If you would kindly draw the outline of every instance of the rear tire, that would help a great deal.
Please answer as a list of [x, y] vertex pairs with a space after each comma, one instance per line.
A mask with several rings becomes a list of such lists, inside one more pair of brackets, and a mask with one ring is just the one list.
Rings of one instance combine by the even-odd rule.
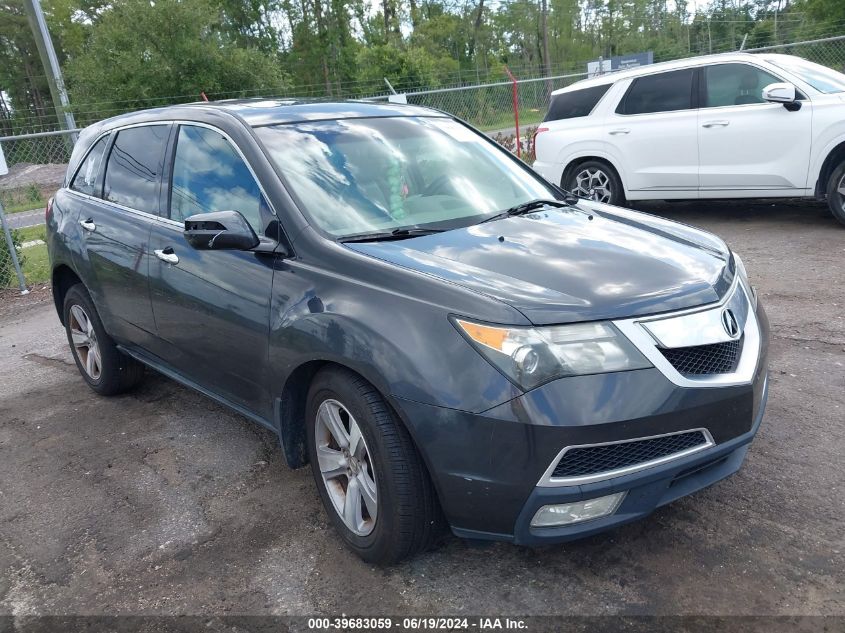
[[613, 167], [604, 161], [596, 160], [588, 160], [568, 169], [565, 174], [561, 186], [568, 191], [581, 198], [618, 206], [625, 205], [624, 191], [621, 180]]
[[63, 310], [65, 327], [68, 340], [76, 364], [83, 378], [92, 390], [101, 395], [108, 396], [119, 394], [133, 388], [142, 380], [145, 366], [118, 350], [115, 343], [106, 332], [91, 298], [83, 284], [76, 284], [69, 289], [65, 296]]
[[330, 520], [347, 545], [366, 562], [381, 565], [393, 564], [428, 548], [443, 529], [442, 514], [428, 473], [405, 427], [375, 388], [357, 374], [341, 367], [321, 370], [315, 377], [309, 390], [306, 419], [309, 457], [317, 488]]
[[845, 224], [845, 160], [833, 170], [828, 180], [827, 187], [827, 200], [828, 206], [832, 214], [840, 223]]

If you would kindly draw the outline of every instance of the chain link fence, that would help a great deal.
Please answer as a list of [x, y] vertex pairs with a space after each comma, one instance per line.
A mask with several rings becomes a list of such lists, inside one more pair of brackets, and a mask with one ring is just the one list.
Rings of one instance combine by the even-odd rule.
[[[49, 281], [49, 266], [44, 235], [44, 211], [48, 200], [62, 184], [70, 155], [76, 136], [76, 132], [59, 131], [27, 135], [0, 137], [0, 146], [9, 172], [0, 177], [0, 255], [0, 292], [12, 288], [29, 287]], [[13, 244], [15, 253], [13, 257], [9, 244]]]
[[845, 36], [838, 36], [809, 41], [774, 45], [749, 49], [744, 52], [759, 53], [781, 53], [795, 55], [829, 67], [840, 72], [845, 72]]
[[[48, 199], [62, 183], [75, 136], [75, 131], [56, 131], [24, 135], [0, 137], [0, 145], [9, 168], [9, 174], [0, 177], [0, 203], [4, 209], [12, 240], [17, 243], [26, 285], [32, 285], [46, 281], [49, 276], [46, 247], [43, 243], [43, 211]], [[479, 84], [473, 75], [459, 76], [454, 87], [431, 89], [415, 89], [403, 86], [403, 94], [408, 103], [434, 108], [458, 116], [489, 134], [512, 151], [522, 150], [523, 156], [527, 157], [528, 144], [534, 130], [544, 117], [552, 91], [569, 85], [587, 76], [587, 72], [573, 72], [546, 77], [522, 76], [515, 72], [517, 81], [504, 80]], [[845, 71], [845, 35], [821, 39], [769, 46], [746, 50], [752, 53], [784, 53], [797, 55], [841, 71]], [[0, 289], [18, 286], [18, 281], [4, 235], [0, 234]], [[390, 97], [386, 94], [374, 95], [372, 86], [360, 86], [358, 97], [384, 101]], [[519, 119], [519, 139], [515, 134], [515, 114]], [[514, 84], [516, 88], [516, 104], [514, 108]], [[184, 102], [183, 98], [175, 98], [173, 102]], [[528, 75], [529, 70], [522, 70], [523, 75]]]
[[10, 288], [17, 288], [25, 293], [28, 285], [23, 272], [22, 266], [25, 261], [21, 236], [19, 232], [9, 227], [4, 213], [0, 204], [0, 297], [3, 291]]

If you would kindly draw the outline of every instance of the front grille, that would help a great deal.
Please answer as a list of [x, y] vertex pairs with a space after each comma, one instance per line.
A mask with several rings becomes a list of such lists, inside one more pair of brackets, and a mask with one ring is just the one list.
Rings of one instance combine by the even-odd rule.
[[730, 373], [736, 370], [741, 345], [739, 339], [725, 342], [713, 344], [670, 349], [666, 348], [659, 348], [661, 352], [677, 371], [683, 375], [706, 375]]
[[703, 431], [697, 430], [645, 439], [587, 447], [574, 447], [566, 451], [553, 471], [552, 478], [567, 478], [588, 476], [638, 465], [675, 454], [699, 446], [708, 445], [708, 439]]

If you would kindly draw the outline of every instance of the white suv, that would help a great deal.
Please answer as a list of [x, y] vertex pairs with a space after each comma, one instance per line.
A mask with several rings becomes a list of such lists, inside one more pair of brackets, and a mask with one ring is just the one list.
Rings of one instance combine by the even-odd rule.
[[535, 138], [536, 170], [546, 178], [579, 196], [614, 204], [624, 204], [625, 200], [719, 198], [826, 197], [834, 216], [845, 224], [845, 74], [791, 55], [758, 55], [735, 53], [661, 63], [585, 80], [553, 93], [549, 111]]

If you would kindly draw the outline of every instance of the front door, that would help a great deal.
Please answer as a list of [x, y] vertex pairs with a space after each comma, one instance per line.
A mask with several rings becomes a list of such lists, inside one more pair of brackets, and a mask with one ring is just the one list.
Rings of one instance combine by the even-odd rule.
[[746, 195], [801, 193], [806, 184], [811, 144], [812, 103], [804, 99], [798, 111], [789, 111], [781, 104], [764, 102], [761, 95], [764, 87], [783, 80], [758, 67], [747, 63], [728, 63], [708, 66], [701, 70], [701, 107], [698, 113], [700, 168], [699, 178], [702, 197], [716, 197]]
[[228, 138], [215, 129], [193, 125], [181, 125], [177, 133], [170, 188], [169, 220], [152, 228], [150, 270], [152, 304], [159, 342], [155, 353], [180, 374], [204, 388], [267, 419], [271, 416], [271, 399], [268, 394], [268, 346], [270, 301], [272, 289], [274, 255], [248, 251], [196, 250], [183, 237], [183, 220], [196, 213], [231, 210], [240, 211], [260, 236], [273, 217], [253, 175]]

